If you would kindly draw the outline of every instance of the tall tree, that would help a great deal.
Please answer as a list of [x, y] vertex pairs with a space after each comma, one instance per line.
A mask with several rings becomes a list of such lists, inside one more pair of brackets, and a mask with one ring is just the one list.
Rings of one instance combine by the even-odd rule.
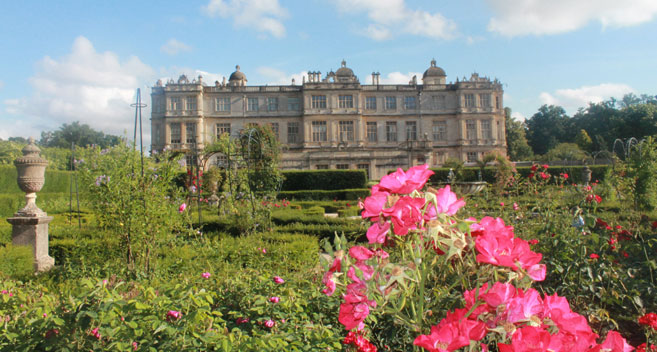
[[51, 147], [70, 148], [71, 144], [78, 146], [97, 145], [104, 148], [119, 144], [122, 141], [120, 137], [112, 135], [105, 135], [103, 132], [94, 130], [88, 124], [81, 124], [77, 121], [70, 124], [63, 124], [57, 131], [43, 131], [41, 135], [40, 145], [47, 147]]
[[539, 111], [526, 121], [527, 129], [527, 136], [528, 142], [535, 154], [543, 155], [560, 143], [565, 142], [573, 141], [575, 136], [573, 132], [571, 119], [566, 114], [565, 110], [559, 106], [549, 105], [544, 105], [539, 108]]
[[527, 141], [524, 122], [515, 120], [511, 115], [511, 108], [507, 107], [505, 109], [505, 124], [506, 132], [507, 154], [510, 160], [515, 161], [530, 159], [533, 155], [532, 150]]

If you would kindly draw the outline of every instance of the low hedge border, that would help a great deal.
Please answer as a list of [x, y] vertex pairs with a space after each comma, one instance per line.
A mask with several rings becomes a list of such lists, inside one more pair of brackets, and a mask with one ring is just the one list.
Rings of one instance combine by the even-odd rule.
[[285, 179], [280, 190], [284, 191], [319, 190], [336, 190], [366, 188], [367, 184], [367, 175], [365, 170], [285, 170], [281, 172]]
[[[582, 170], [586, 167], [581, 165], [571, 166], [549, 166], [548, 171], [552, 176], [557, 176], [562, 173], [567, 173], [569, 176], [569, 182], [574, 183], [583, 183], [582, 178]], [[591, 165], [589, 167], [592, 172], [591, 180], [594, 181], [598, 180], [603, 181], [612, 167], [611, 165]], [[475, 167], [466, 167], [461, 170], [461, 174], [456, 181], [470, 182], [478, 181], [478, 173], [481, 168]], [[434, 174], [429, 178], [429, 183], [435, 184], [446, 183], [450, 168], [433, 168]], [[486, 166], [482, 172], [482, 180], [489, 183], [495, 183], [496, 168], [493, 166]], [[531, 166], [517, 166], [516, 170], [520, 176], [526, 178], [531, 172]]]
[[370, 195], [370, 190], [367, 188], [357, 188], [355, 189], [325, 190], [309, 190], [287, 191], [282, 191], [277, 195], [278, 199], [299, 200], [352, 200], [356, 201], [359, 199], [364, 199]]

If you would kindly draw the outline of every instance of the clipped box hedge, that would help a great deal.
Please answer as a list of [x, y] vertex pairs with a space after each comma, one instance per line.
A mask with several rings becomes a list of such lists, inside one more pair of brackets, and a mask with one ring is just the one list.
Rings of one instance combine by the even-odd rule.
[[[47, 169], [45, 172], [45, 184], [40, 192], [49, 193], [69, 192], [70, 183], [73, 176], [73, 173], [69, 171], [55, 170], [51, 170]], [[0, 168], [0, 193], [23, 193], [18, 186], [17, 181], [17, 171], [14, 165], [2, 165]]]
[[353, 200], [364, 199], [370, 195], [370, 190], [367, 188], [359, 188], [357, 189], [324, 190], [309, 190], [287, 191], [282, 191], [277, 195], [278, 199], [299, 200]]
[[[574, 183], [583, 183], [582, 178], [582, 170], [586, 167], [582, 165], [574, 165], [572, 166], [550, 166], [547, 171], [553, 176], [557, 176], [562, 173], [567, 173], [569, 176], [569, 182]], [[593, 165], [589, 166], [592, 172], [591, 181], [603, 181], [612, 167], [611, 165]], [[457, 177], [457, 181], [469, 182], [478, 181], [478, 173], [480, 169], [477, 167], [464, 167], [461, 171], [461, 175]], [[428, 181], [432, 184], [438, 184], [446, 182], [449, 172], [449, 168], [433, 168], [434, 173]], [[488, 166], [483, 169], [482, 176], [482, 180], [492, 184], [496, 181], [495, 177], [496, 169], [494, 166]], [[521, 177], [526, 178], [531, 172], [531, 166], [517, 166], [516, 170]], [[539, 171], [543, 169], [539, 165]]]
[[284, 177], [284, 181], [282, 185], [281, 191], [316, 190], [339, 190], [365, 188], [367, 184], [367, 176], [365, 170], [286, 170], [281, 172]]
[[[0, 217], [9, 217], [25, 206], [25, 194], [21, 192], [22, 193], [5, 193], [7, 194], [0, 193]], [[68, 192], [64, 193], [58, 193], [38, 192], [37, 194], [36, 203], [39, 208], [47, 212], [51, 212], [56, 208], [61, 208], [61, 204], [66, 204], [69, 200], [70, 195]], [[73, 200], [75, 203], [75, 195], [73, 195]]]

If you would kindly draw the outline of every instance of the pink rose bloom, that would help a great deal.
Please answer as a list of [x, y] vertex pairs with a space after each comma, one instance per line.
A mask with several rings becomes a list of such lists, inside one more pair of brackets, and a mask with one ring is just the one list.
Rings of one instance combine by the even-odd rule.
[[409, 231], [417, 228], [417, 224], [422, 220], [422, 208], [425, 204], [425, 198], [415, 198], [406, 196], [401, 198], [390, 208], [384, 209], [384, 215], [389, 216], [391, 219], [394, 233], [398, 235], [406, 235]]
[[97, 327], [93, 329], [92, 328], [91, 332], [94, 337], [99, 340], [101, 339], [101, 336], [99, 332], [99, 328]]
[[444, 187], [438, 190], [436, 194], [437, 200], [437, 213], [443, 213], [449, 216], [455, 215], [457, 211], [465, 205], [463, 198], [457, 200], [457, 195], [453, 192], [451, 192], [449, 184]]
[[274, 327], [275, 323], [273, 320], [270, 319], [268, 320], [263, 324], [267, 327], [270, 328]]
[[273, 281], [277, 284], [283, 284], [285, 282], [282, 278], [278, 276], [274, 276]]
[[518, 204], [514, 202], [513, 205], [513, 209], [514, 211], [518, 211], [519, 209], [519, 208]]
[[383, 244], [390, 229], [390, 223], [386, 221], [381, 221], [375, 223], [371, 225], [366, 234], [369, 243], [371, 244], [378, 243]]
[[269, 301], [272, 303], [279, 303], [280, 299], [279, 297], [275, 296], [271, 297], [270, 297]]
[[354, 246], [349, 249], [349, 255], [358, 261], [364, 261], [370, 259], [374, 254], [374, 252], [367, 248], [362, 246]]
[[167, 320], [172, 321], [180, 319], [182, 316], [181, 312], [173, 310], [169, 310], [166, 315]]
[[613, 331], [609, 331], [605, 340], [601, 346], [603, 350], [606, 350], [616, 352], [630, 352], [635, 349], [631, 345], [627, 344], [626, 340], [616, 331], [611, 330]]
[[132, 343], [133, 347], [133, 351], [137, 351], [138, 347], [138, 343], [136, 342], [134, 342]]
[[202, 277], [206, 279], [210, 278], [211, 276], [212, 275], [208, 272], [204, 272], [203, 274], [202, 272]]
[[500, 202], [500, 206], [503, 207], [506, 205], [502, 202]]
[[378, 218], [383, 210], [386, 204], [388, 195], [386, 192], [381, 192], [373, 195], [366, 198], [363, 204], [363, 210], [361, 214], [363, 219], [370, 218]]
[[247, 318], [240, 317], [238, 318], [237, 318], [236, 322], [238, 325], [249, 322], [249, 319]]
[[178, 208], [179, 213], [183, 213], [185, 210], [187, 206], [186, 203], [182, 203], [179, 208], [179, 210]]
[[379, 191], [389, 191], [390, 193], [403, 194], [408, 194], [423, 187], [429, 178], [434, 172], [428, 169], [428, 164], [412, 167], [405, 172], [400, 168], [396, 171], [388, 175], [384, 176], [376, 189]]

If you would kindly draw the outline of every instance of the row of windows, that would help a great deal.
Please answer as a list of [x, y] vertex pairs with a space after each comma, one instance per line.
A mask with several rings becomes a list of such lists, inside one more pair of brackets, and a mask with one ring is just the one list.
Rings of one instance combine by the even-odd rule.
[[[185, 97], [170, 97], [170, 110], [178, 111], [185, 110], [191, 111], [198, 110], [197, 99], [194, 95]], [[476, 95], [471, 93], [463, 95], [463, 107], [492, 107], [491, 102], [491, 94], [488, 93]], [[215, 99], [215, 111], [220, 112], [230, 112], [233, 103], [230, 98], [219, 97]], [[311, 107], [314, 109], [327, 109], [327, 99], [326, 95], [311, 95]], [[354, 108], [354, 99], [353, 95], [338, 95], [338, 108]], [[279, 97], [268, 97], [265, 101], [264, 109], [267, 111], [279, 111]], [[384, 110], [397, 110], [398, 97], [394, 96], [386, 96], [383, 98]], [[417, 109], [417, 96], [403, 96], [403, 108], [406, 110], [413, 110]], [[431, 96], [432, 107], [435, 109], [441, 109], [446, 108], [446, 99], [445, 95]], [[295, 97], [287, 98], [287, 111], [297, 111], [301, 109], [300, 99]], [[259, 111], [261, 107], [259, 102], [259, 98], [254, 97], [252, 98], [247, 98], [247, 111]], [[365, 110], [377, 110], [377, 98], [372, 96], [367, 96], [365, 99]], [[495, 97], [496, 108], [500, 109], [499, 97]]]
[[[477, 106], [484, 108], [492, 108], [491, 101], [491, 93], [485, 93], [483, 94], [477, 94], [479, 95], [471, 94], [464, 94], [463, 105], [465, 107], [477, 107]], [[495, 108], [498, 109], [500, 108], [500, 104], [499, 97], [495, 97]], [[477, 104], [477, 99], [478, 97], [478, 106]]]
[[[172, 123], [170, 126], [170, 143], [174, 144], [178, 144], [182, 142], [181, 128], [182, 128], [180, 123]], [[196, 143], [196, 123], [184, 123], [185, 127], [186, 137], [185, 143], [191, 144]]]
[[[299, 140], [298, 136], [299, 132], [299, 122], [287, 122], [287, 143], [297, 143]], [[216, 126], [216, 137], [219, 138], [224, 134], [231, 134], [231, 123], [217, 123]], [[279, 123], [269, 123], [270, 126], [273, 132], [277, 139], [279, 138]]]

